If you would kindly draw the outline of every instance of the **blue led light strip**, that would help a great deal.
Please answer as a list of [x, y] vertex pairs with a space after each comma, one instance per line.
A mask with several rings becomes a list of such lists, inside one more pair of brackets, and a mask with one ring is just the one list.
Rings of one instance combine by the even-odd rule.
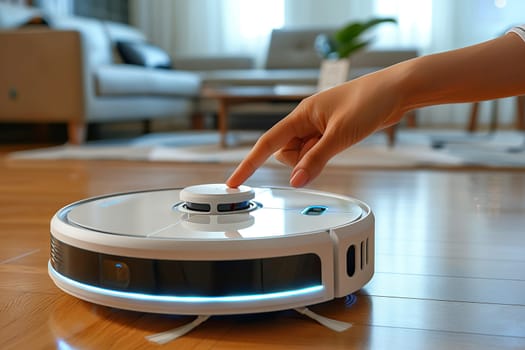
[[321, 285], [317, 285], [299, 289], [280, 292], [231, 296], [208, 297], [190, 296], [180, 296], [154, 295], [141, 293], [118, 291], [94, 286], [78, 282], [62, 275], [49, 266], [49, 270], [56, 279], [66, 284], [91, 293], [125, 299], [145, 301], [169, 303], [204, 303], [223, 302], [227, 303], [244, 302], [259, 301], [286, 298], [316, 293], [321, 291], [325, 288]]

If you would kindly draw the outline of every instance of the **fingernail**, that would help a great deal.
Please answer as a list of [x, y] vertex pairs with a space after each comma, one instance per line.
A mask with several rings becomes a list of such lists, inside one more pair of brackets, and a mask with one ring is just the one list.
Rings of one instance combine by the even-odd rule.
[[307, 184], [309, 180], [309, 177], [307, 172], [303, 169], [298, 169], [293, 175], [290, 180], [290, 184], [294, 187], [301, 187]]

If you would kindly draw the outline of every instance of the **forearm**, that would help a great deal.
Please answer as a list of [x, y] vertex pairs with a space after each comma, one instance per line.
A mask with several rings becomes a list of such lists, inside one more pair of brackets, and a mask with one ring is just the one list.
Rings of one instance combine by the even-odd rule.
[[420, 107], [448, 103], [470, 102], [525, 94], [525, 42], [514, 33], [510, 33], [496, 39], [476, 45], [456, 50], [421, 57], [405, 62], [393, 67], [390, 73], [397, 74], [401, 77], [399, 81], [402, 99], [401, 107], [404, 111]]

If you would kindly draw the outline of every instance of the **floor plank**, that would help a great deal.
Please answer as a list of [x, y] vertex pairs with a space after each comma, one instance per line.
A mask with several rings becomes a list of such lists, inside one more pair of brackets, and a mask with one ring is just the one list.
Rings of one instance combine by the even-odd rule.
[[477, 278], [467, 277], [455, 277], [420, 275], [404, 274], [381, 273], [376, 272], [373, 278], [365, 288], [366, 292], [372, 295], [379, 296], [450, 301], [458, 301], [472, 303], [478, 303], [525, 306], [525, 281], [494, 279]]

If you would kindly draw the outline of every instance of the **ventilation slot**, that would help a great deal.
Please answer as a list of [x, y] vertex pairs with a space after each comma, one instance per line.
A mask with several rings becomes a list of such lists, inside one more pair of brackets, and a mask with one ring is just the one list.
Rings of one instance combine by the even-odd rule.
[[366, 265], [368, 265], [369, 250], [368, 246], [369, 247], [368, 243], [369, 241], [367, 237], [366, 242], [366, 249], [365, 253], [366, 259]]
[[350, 278], [351, 277], [355, 274], [355, 247], [356, 246], [352, 245], [348, 247], [346, 256], [347, 274]]
[[50, 244], [50, 254], [51, 264], [55, 270], [60, 269], [63, 265], [64, 267], [64, 261], [62, 255], [62, 250], [61, 250], [59, 242], [52, 236], [51, 235]]
[[360, 269], [363, 270], [365, 256], [364, 258], [364, 241], [361, 241], [360, 246]]

